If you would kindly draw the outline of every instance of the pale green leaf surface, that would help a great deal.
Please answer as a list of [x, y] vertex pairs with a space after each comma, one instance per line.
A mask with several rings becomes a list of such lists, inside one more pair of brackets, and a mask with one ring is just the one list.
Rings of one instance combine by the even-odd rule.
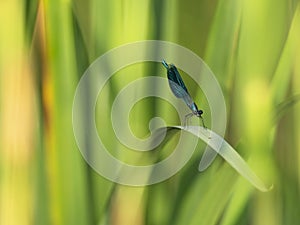
[[261, 180], [251, 169], [242, 157], [235, 151], [233, 147], [220, 136], [214, 132], [208, 129], [204, 129], [203, 127], [197, 126], [189, 126], [185, 127], [179, 126], [175, 126], [175, 127], [191, 133], [199, 138], [206, 143], [221, 156], [240, 174], [246, 179], [254, 186], [261, 191], [265, 192], [270, 190], [273, 186], [267, 187]]

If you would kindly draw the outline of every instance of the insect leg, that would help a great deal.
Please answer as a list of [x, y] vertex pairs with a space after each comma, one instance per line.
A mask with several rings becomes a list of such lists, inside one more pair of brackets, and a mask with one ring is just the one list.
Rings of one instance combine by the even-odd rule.
[[186, 127], [190, 124], [188, 123], [190, 118], [195, 114], [192, 113], [188, 113], [190, 114], [185, 115], [184, 127]]
[[204, 120], [202, 116], [200, 116], [202, 123], [203, 126], [206, 130], [207, 128], [204, 123]]

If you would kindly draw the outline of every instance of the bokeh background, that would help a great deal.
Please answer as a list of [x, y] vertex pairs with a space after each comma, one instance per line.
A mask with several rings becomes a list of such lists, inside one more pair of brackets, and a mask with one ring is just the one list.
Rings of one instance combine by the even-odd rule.
[[[265, 0], [261, 1], [217, 0], [138, 0], [43, 0], [1, 0], [0, 5], [0, 74], [0, 225], [112, 224], [117, 225], [206, 224], [235, 225], [294, 225], [300, 223], [300, 62], [300, 2], [296, 0]], [[131, 187], [114, 184], [97, 174], [86, 164], [77, 148], [72, 129], [72, 104], [76, 86], [83, 73], [95, 59], [110, 49], [130, 42], [150, 39], [170, 41], [181, 45], [193, 51], [207, 63], [216, 76], [224, 93], [227, 109], [227, 130], [225, 138], [247, 161], [251, 167], [266, 183], [273, 184], [273, 189], [266, 193], [259, 192], [218, 156], [210, 168], [201, 173], [196, 170], [205, 145], [199, 141], [197, 151], [188, 164], [176, 175], [164, 182], [146, 187]], [[110, 107], [114, 98], [123, 85], [139, 77], [153, 75], [166, 76], [161, 64], [141, 63], [118, 72], [107, 85], [96, 111], [99, 134], [103, 135], [112, 153], [132, 163], [147, 163], [162, 159], [169, 154], [178, 136], [176, 132], [168, 132], [168, 141], [158, 150], [148, 154], [140, 161], [139, 153], [124, 153], [124, 147], [115, 139], [109, 119]], [[149, 119], [158, 114], [167, 120], [167, 124], [177, 124], [178, 116], [172, 114], [172, 107], [163, 101], [149, 98], [134, 107], [129, 122], [138, 137], [147, 135]], [[184, 79], [190, 88], [192, 96], [200, 102], [204, 111], [210, 112], [202, 93], [187, 76], [183, 74]]]

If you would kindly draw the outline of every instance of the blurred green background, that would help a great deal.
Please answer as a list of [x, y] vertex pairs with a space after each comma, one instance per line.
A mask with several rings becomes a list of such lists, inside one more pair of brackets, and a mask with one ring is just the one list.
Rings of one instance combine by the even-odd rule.
[[[0, 31], [0, 127], [0, 225], [53, 224], [68, 224], [159, 225], [163, 224], [278, 225], [294, 225], [300, 222], [300, 73], [300, 6], [298, 0], [266, 0], [262, 1], [216, 0], [184, 1], [172, 0], [109, 0], [44, 0], [1, 0], [0, 5], [1, 26]], [[204, 144], [199, 142], [197, 152], [183, 170], [165, 182], [145, 187], [129, 187], [115, 184], [98, 175], [86, 164], [77, 148], [72, 129], [72, 106], [75, 89], [83, 73], [94, 60], [107, 51], [122, 44], [147, 39], [164, 40], [179, 44], [191, 50], [204, 59], [216, 76], [223, 90], [227, 105], [228, 121], [225, 139], [246, 159], [253, 170], [267, 183], [273, 183], [274, 187], [270, 192], [262, 193], [255, 189], [218, 156], [209, 170], [198, 173], [197, 168]], [[124, 77], [116, 75], [107, 86], [102, 102], [96, 106], [105, 119], [97, 118], [99, 133], [104, 135], [107, 143], [117, 155], [122, 147], [116, 140], [111, 129], [108, 112], [114, 97], [123, 85], [141, 76], [157, 74], [165, 75], [163, 68], [158, 69], [156, 65], [143, 64], [124, 69], [124, 74], [130, 74]], [[172, 110], [164, 101], [147, 99], [133, 109], [131, 125], [137, 136], [143, 137], [147, 132], [149, 119], [158, 113], [170, 123], [176, 123], [178, 118], [169, 115]], [[151, 159], [159, 160], [170, 152], [170, 145], [164, 145]], [[192, 95], [205, 102], [202, 93], [195, 88], [191, 88]], [[139, 159], [140, 155], [128, 153], [125, 157]], [[177, 133], [170, 133], [171, 144], [177, 137]], [[205, 104], [200, 104], [205, 111], [209, 110]]]

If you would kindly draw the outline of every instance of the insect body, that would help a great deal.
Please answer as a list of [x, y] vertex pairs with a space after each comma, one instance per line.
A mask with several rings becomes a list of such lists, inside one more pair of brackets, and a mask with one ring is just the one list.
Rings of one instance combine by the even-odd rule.
[[204, 121], [202, 117], [203, 112], [201, 109], [199, 110], [196, 104], [191, 97], [182, 79], [182, 78], [175, 65], [171, 64], [167, 64], [165, 60], [162, 61], [163, 66], [167, 69], [167, 75], [169, 83], [169, 85], [174, 95], [178, 98], [182, 99], [192, 111], [192, 113], [186, 115], [186, 120], [192, 116], [195, 115], [200, 118], [201, 118], [203, 126], [205, 129]]

